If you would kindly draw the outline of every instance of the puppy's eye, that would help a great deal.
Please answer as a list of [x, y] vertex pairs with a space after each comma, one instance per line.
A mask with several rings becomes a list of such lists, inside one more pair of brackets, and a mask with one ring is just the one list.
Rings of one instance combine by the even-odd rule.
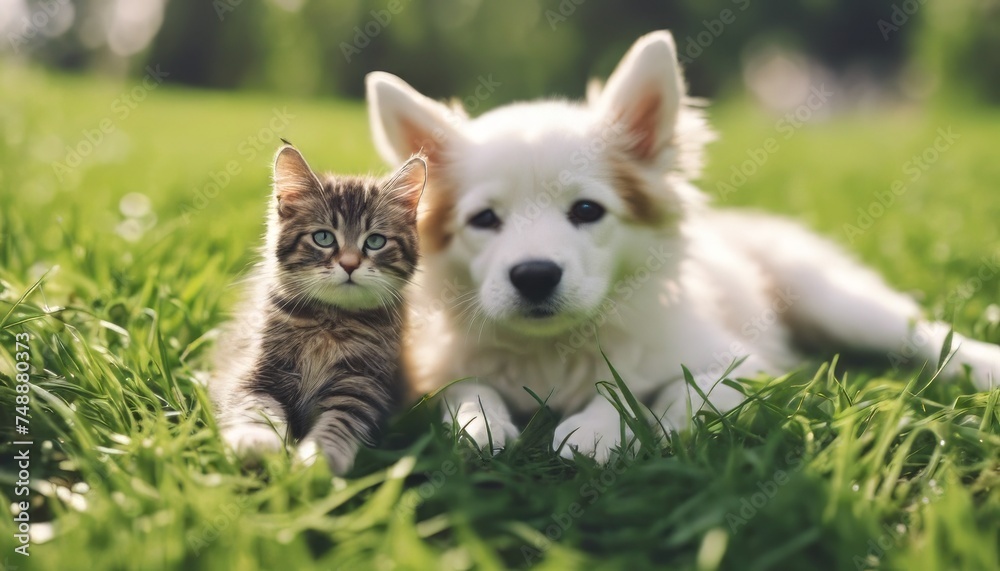
[[332, 232], [322, 230], [313, 233], [312, 236], [313, 241], [319, 246], [325, 248], [331, 247], [335, 244], [336, 240]]
[[576, 224], [585, 223], [590, 223], [595, 222], [604, 216], [605, 210], [603, 206], [596, 202], [588, 200], [579, 200], [572, 205], [569, 214], [569, 219]]
[[387, 242], [386, 237], [380, 234], [371, 234], [366, 238], [365, 243], [365, 248], [369, 250], [378, 250], [385, 246]]
[[473, 227], [484, 229], [494, 229], [499, 228], [501, 222], [499, 218], [492, 209], [485, 209], [471, 217], [468, 222]]

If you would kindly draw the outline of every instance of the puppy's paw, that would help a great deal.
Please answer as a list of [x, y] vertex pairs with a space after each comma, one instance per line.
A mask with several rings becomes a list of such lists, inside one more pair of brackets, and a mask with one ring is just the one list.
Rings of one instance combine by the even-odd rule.
[[275, 429], [268, 425], [248, 423], [229, 426], [222, 430], [222, 437], [227, 446], [234, 451], [242, 458], [258, 459], [264, 455], [277, 452], [283, 449], [284, 443], [282, 438]]
[[[558, 450], [565, 440], [565, 444], [559, 452], [561, 456], [567, 459], [573, 459], [574, 451], [586, 456], [591, 456], [598, 464], [605, 464], [610, 458], [612, 449], [621, 445], [621, 424], [618, 416], [600, 415], [594, 415], [583, 412], [568, 417], [556, 427], [553, 442], [553, 450]], [[626, 438], [630, 440], [633, 435], [630, 429], [626, 428]]]
[[954, 376], [960, 375], [963, 366], [968, 366], [970, 370], [970, 378], [978, 390], [985, 391], [1000, 386], [1000, 346], [970, 339], [962, 339], [954, 356], [944, 372]]
[[511, 420], [500, 414], [490, 415], [485, 413], [477, 406], [467, 403], [461, 406], [453, 419], [450, 413], [445, 412], [445, 422], [450, 423], [454, 420], [457, 428], [463, 431], [464, 435], [469, 438], [482, 450], [487, 450], [494, 455], [506, 447], [507, 443], [514, 440], [520, 433]]

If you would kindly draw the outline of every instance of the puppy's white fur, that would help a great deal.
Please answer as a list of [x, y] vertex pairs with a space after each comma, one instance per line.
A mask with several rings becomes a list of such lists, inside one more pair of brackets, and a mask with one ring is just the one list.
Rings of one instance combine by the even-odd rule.
[[[377, 71], [366, 78], [373, 135], [383, 159], [394, 164], [423, 149], [431, 163], [423, 222], [424, 262], [414, 317], [413, 352], [424, 391], [459, 378], [475, 377], [448, 388], [446, 417], [458, 423], [479, 445], [501, 448], [519, 433], [509, 411], [530, 412], [538, 403], [523, 387], [529, 387], [564, 417], [553, 440], [603, 461], [621, 437], [618, 414], [594, 384], [610, 377], [597, 342], [629, 385], [666, 423], [679, 428], [688, 421], [688, 399], [696, 410], [704, 404], [682, 379], [681, 365], [687, 365], [716, 408], [726, 411], [743, 401], [739, 392], [716, 382], [736, 358], [747, 358], [730, 376], [785, 373], [799, 361], [792, 341], [803, 337], [835, 349], [913, 356], [913, 361], [935, 363], [949, 327], [921, 320], [918, 306], [831, 244], [793, 223], [757, 214], [713, 211], [689, 180], [698, 174], [701, 146], [712, 137], [699, 112], [688, 103], [672, 36], [664, 30], [639, 38], [601, 90], [592, 90], [588, 102], [542, 101], [504, 106], [474, 119], [423, 96], [397, 77]], [[552, 299], [554, 315], [534, 318], [509, 277], [512, 266], [528, 260], [549, 260], [562, 268], [562, 277]], [[957, 352], [944, 373], [953, 376], [969, 365], [975, 385], [986, 390], [1000, 375], [1000, 347], [954, 336]], [[574, 224], [566, 215], [579, 199], [602, 204], [608, 214], [592, 224]], [[503, 222], [496, 230], [470, 226], [469, 218], [489, 207]]]

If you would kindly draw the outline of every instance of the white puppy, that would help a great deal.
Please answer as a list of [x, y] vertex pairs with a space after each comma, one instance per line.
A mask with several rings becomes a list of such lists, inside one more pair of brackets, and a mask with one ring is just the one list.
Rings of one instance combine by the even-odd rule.
[[[765, 216], [708, 209], [705, 196], [688, 182], [697, 174], [702, 146], [712, 137], [699, 112], [688, 103], [672, 36], [663, 30], [638, 39], [601, 90], [593, 90], [586, 104], [554, 100], [506, 105], [474, 119], [422, 95], [395, 76], [376, 71], [366, 78], [373, 137], [384, 160], [395, 165], [421, 149], [430, 159], [430, 174], [421, 221], [424, 300], [415, 302], [413, 353], [424, 391], [469, 376], [446, 390], [447, 420], [457, 422], [479, 445], [499, 448], [519, 434], [510, 412], [528, 412], [539, 406], [527, 387], [565, 417], [555, 431], [554, 446], [568, 438], [563, 454], [571, 456], [571, 448], [605, 461], [621, 436], [619, 415], [594, 384], [610, 378], [601, 348], [632, 390], [666, 423], [679, 428], [687, 422], [688, 398], [695, 410], [705, 404], [683, 380], [681, 365], [687, 366], [714, 406], [724, 411], [741, 403], [742, 394], [716, 381], [737, 358], [746, 358], [730, 377], [786, 372], [798, 362], [795, 341], [819, 342], [832, 349], [884, 354], [888, 360], [935, 364], [950, 327], [922, 320], [918, 306], [831, 244], [791, 222]], [[956, 353], [944, 373], [955, 377], [969, 365], [975, 385], [986, 390], [1000, 375], [1000, 347], [955, 336]]]

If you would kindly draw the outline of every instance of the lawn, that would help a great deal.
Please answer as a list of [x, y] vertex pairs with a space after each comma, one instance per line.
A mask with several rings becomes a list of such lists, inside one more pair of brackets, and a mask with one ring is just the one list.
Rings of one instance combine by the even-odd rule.
[[[0, 497], [8, 504], [21, 500], [12, 440], [30, 438], [31, 559], [17, 555], [13, 515], [0, 518], [0, 561], [9, 569], [572, 569], [996, 569], [1000, 563], [1000, 390], [974, 394], [969, 383], [930, 383], [911, 369], [893, 370], [886, 358], [837, 363], [827, 354], [782, 378], [745, 381], [747, 391], [761, 395], [724, 419], [708, 415], [661, 447], [647, 440], [638, 455], [607, 466], [563, 461], [549, 450], [555, 419], [544, 410], [534, 417], [521, 440], [494, 458], [482, 457], [440, 423], [436, 405], [424, 403], [395, 420], [378, 449], [363, 451], [350, 478], [332, 478], [323, 464], [305, 468], [284, 457], [268, 458], [258, 470], [246, 471], [224, 453], [202, 384], [215, 331], [236, 297], [232, 284], [255, 258], [268, 194], [269, 162], [281, 136], [292, 141], [317, 165], [343, 172], [383, 171], [370, 140], [363, 103], [182, 90], [152, 78], [116, 85], [0, 65], [0, 427], [4, 449], [0, 463]], [[932, 316], [954, 321], [957, 331], [1000, 343], [1000, 279], [976, 277], [1000, 255], [1000, 166], [995, 149], [1000, 111], [958, 105], [871, 111], [795, 126], [734, 100], [710, 109], [722, 140], [712, 145], [702, 187], [725, 205], [753, 206], [798, 217], [882, 270], [894, 285], [912, 292]], [[15, 435], [15, 334], [28, 333], [31, 378], [29, 435]], [[756, 172], [741, 179], [732, 169]]]

